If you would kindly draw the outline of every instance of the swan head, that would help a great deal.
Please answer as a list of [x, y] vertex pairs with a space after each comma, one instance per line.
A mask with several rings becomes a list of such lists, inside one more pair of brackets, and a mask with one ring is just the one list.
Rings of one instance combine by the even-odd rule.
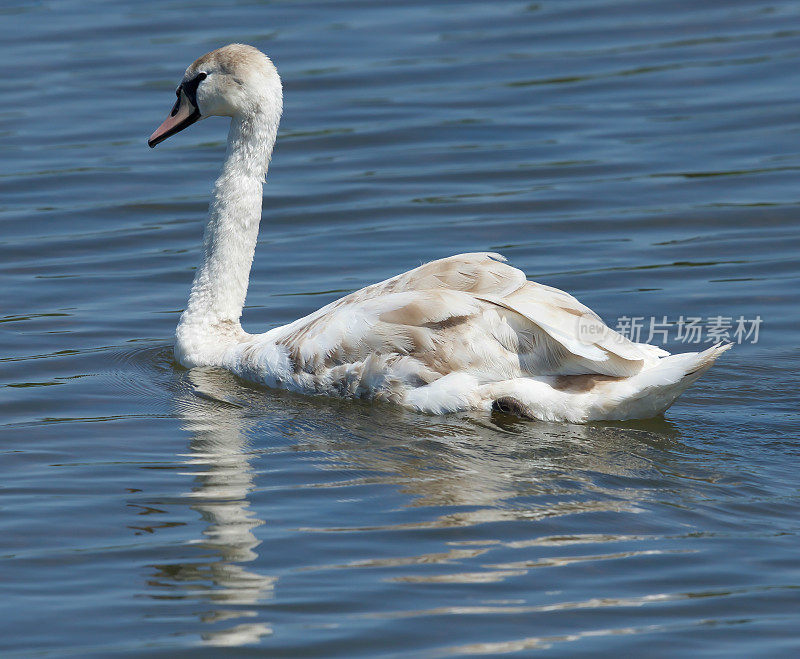
[[282, 91], [280, 79], [276, 69], [269, 58], [259, 50], [251, 46], [242, 44], [230, 44], [200, 57], [188, 67], [176, 91], [177, 99], [168, 117], [153, 133], [147, 141], [151, 148], [199, 120], [211, 116], [245, 117], [262, 113], [279, 120], [282, 107]]

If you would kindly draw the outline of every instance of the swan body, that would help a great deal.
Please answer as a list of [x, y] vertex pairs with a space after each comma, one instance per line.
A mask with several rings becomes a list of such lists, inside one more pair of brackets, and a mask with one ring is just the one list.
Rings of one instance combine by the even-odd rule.
[[716, 345], [702, 352], [672, 355], [655, 346], [632, 342], [605, 325], [595, 313], [564, 291], [526, 280], [524, 273], [506, 264], [502, 255], [487, 252], [462, 254], [438, 260], [352, 293], [303, 318], [261, 334], [249, 335], [240, 325], [261, 215], [262, 189], [282, 110], [281, 84], [276, 69], [264, 54], [250, 46], [232, 44], [201, 57], [186, 70], [172, 113], [148, 140], [151, 147], [196, 121], [211, 115], [231, 116], [226, 160], [215, 186], [203, 243], [203, 260], [195, 275], [187, 306], [176, 329], [175, 357], [184, 367], [214, 366], [224, 368], [251, 382], [308, 393], [389, 401], [428, 413], [497, 409], [540, 420], [579, 422], [650, 417], [663, 413], [688, 386], [701, 376], [730, 345]]

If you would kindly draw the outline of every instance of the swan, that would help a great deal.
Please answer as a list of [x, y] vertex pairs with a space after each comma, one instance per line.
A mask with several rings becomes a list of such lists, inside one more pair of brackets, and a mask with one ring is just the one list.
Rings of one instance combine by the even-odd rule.
[[258, 335], [245, 332], [240, 324], [261, 216], [263, 187], [282, 112], [282, 85], [276, 68], [267, 56], [252, 46], [233, 43], [202, 56], [186, 68], [172, 112], [147, 140], [150, 148], [209, 115], [230, 117], [227, 151], [221, 173], [215, 184], [203, 241], [203, 256], [175, 334], [174, 356], [183, 367], [221, 367], [252, 383], [307, 393], [393, 402], [414, 410], [436, 414], [469, 410], [499, 410], [530, 419], [573, 423], [653, 417], [661, 414], [731, 346], [718, 343], [704, 351], [672, 355], [656, 346], [631, 341], [604, 324], [600, 317], [566, 292], [527, 280], [523, 272], [506, 264], [504, 256], [489, 252], [460, 254], [426, 264], [350, 294], [298, 320]]

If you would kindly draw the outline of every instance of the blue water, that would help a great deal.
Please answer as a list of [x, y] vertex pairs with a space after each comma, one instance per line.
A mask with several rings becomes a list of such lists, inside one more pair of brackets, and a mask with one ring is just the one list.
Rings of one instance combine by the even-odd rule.
[[[272, 2], [8, 0], [0, 8], [0, 321], [0, 653], [5, 657], [164, 656], [448, 656], [452, 655], [797, 656], [800, 651], [798, 371], [800, 208], [800, 5], [790, 0], [734, 2], [548, 0], [543, 2]], [[758, 338], [743, 339], [660, 420], [581, 426], [524, 422], [502, 415], [425, 416], [388, 406], [305, 397], [251, 387], [220, 371], [180, 369], [172, 362], [171, 341], [198, 259], [209, 192], [224, 153], [225, 120], [206, 120], [150, 151], [144, 141], [168, 112], [184, 68], [202, 53], [234, 40], [252, 43], [272, 56], [284, 80], [286, 110], [265, 193], [263, 220], [243, 324], [252, 332], [288, 322], [354, 289], [430, 260], [464, 251], [499, 250], [533, 279], [570, 291], [614, 325], [632, 317], [669, 323], [667, 349], [698, 349], [677, 338], [678, 319], [698, 318], [706, 342], [715, 317], [761, 321]]]

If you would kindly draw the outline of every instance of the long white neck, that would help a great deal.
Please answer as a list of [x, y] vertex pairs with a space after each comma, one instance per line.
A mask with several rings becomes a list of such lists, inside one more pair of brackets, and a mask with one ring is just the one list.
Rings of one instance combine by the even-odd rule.
[[279, 117], [256, 111], [246, 116], [234, 117], [231, 121], [226, 158], [220, 175], [215, 184], [203, 244], [203, 258], [194, 278], [187, 306], [181, 317], [176, 333], [176, 357], [187, 366], [215, 363], [214, 353], [226, 339], [232, 339], [243, 334], [239, 322], [246, 296], [250, 272], [257, 240], [262, 204], [262, 189], [277, 133]]

